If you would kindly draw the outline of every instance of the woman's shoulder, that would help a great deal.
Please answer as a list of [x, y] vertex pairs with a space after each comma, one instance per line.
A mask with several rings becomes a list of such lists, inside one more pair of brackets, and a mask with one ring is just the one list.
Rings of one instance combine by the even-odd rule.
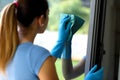
[[45, 48], [39, 45], [34, 44], [31, 42], [27, 42], [20, 44], [17, 49], [17, 51], [21, 51], [20, 52], [22, 51], [23, 54], [25, 52], [30, 55], [30, 54], [33, 55], [31, 54], [35, 55], [34, 54], [38, 55], [36, 54], [41, 55], [50, 55], [50, 52]]
[[32, 51], [35, 52], [46, 53], [50, 53], [49, 50], [48, 50], [45, 48], [39, 45], [33, 44], [32, 47]]
[[43, 52], [48, 52], [49, 54], [49, 51], [45, 48], [39, 45], [35, 44], [34, 44], [31, 42], [26, 42], [21, 44], [17, 47], [20, 49], [22, 49], [29, 50], [35, 52], [40, 52], [38, 51]]

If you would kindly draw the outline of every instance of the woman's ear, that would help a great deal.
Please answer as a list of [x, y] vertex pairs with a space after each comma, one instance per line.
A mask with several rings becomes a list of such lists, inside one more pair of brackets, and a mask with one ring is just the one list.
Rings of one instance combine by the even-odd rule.
[[42, 15], [38, 18], [38, 22], [39, 26], [43, 27], [45, 22], [45, 18], [44, 15]]

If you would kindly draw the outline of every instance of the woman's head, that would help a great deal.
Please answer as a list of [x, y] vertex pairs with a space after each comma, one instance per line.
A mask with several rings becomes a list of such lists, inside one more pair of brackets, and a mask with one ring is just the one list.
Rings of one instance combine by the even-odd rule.
[[[0, 71], [1, 69], [4, 73], [6, 67], [9, 62], [13, 57], [15, 53], [16, 47], [18, 46], [19, 42], [18, 32], [17, 29], [18, 29], [17, 24], [18, 23], [24, 27], [28, 29], [28, 27], [31, 27], [31, 23], [32, 25], [35, 21], [39, 23], [39, 24], [34, 27], [38, 26], [38, 33], [39, 32], [43, 32], [45, 29], [47, 25], [48, 19], [48, 5], [47, 0], [17, 0], [17, 7], [16, 4], [14, 2], [9, 4], [5, 6], [1, 13], [0, 20]], [[39, 26], [43, 26], [42, 28], [40, 27]]]
[[32, 23], [35, 18], [40, 16], [43, 15], [46, 17], [46, 12], [48, 9], [48, 5], [47, 0], [17, 0], [18, 4], [17, 11], [16, 16], [17, 14], [17, 18], [20, 23], [26, 27], [27, 27]]

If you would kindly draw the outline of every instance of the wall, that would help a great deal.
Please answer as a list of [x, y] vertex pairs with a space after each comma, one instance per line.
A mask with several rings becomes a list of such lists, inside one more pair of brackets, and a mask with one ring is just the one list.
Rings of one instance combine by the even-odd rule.
[[[114, 0], [109, 0], [107, 4], [106, 19], [105, 33], [104, 36], [104, 46], [106, 53], [104, 56], [103, 60], [104, 72], [104, 80], [117, 80], [117, 70], [118, 64], [117, 66], [118, 62], [117, 64], [118, 61], [117, 61], [119, 57], [118, 55], [119, 55], [118, 53], [120, 41], [120, 35], [119, 31], [120, 31], [118, 28], [120, 28], [120, 21], [119, 23], [120, 19], [120, 14], [119, 16], [120, 12], [119, 14], [120, 10], [119, 12], [118, 8], [119, 10], [118, 5], [116, 5], [114, 1], [116, 1]], [[117, 1], [119, 0], [116, 0]]]

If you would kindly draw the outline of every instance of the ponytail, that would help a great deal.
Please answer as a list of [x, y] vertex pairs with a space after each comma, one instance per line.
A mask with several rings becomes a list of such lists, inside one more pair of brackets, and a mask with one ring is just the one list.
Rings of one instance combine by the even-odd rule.
[[14, 4], [12, 3], [9, 4], [2, 10], [0, 20], [0, 71], [5, 72], [6, 67], [10, 61], [10, 59], [11, 61], [15, 53], [15, 51], [19, 41], [18, 37], [17, 28], [17, 21], [15, 13], [16, 8]]

